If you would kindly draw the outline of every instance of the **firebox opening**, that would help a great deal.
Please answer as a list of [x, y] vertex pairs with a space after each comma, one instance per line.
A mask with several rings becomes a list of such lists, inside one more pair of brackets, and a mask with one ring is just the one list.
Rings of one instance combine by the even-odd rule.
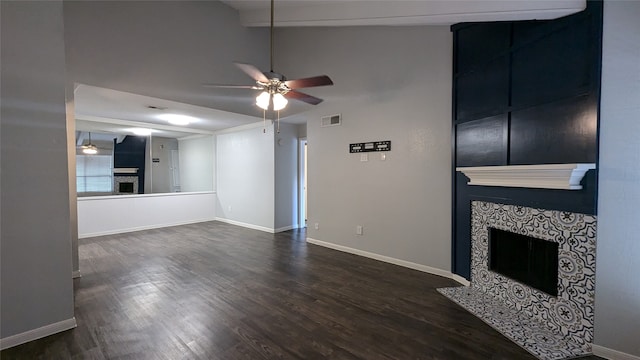
[[120, 193], [134, 193], [134, 183], [132, 182], [120, 182], [119, 185], [119, 189], [118, 189]]
[[558, 243], [515, 233], [494, 228], [489, 228], [489, 269], [515, 280], [542, 291], [552, 296], [558, 296]]

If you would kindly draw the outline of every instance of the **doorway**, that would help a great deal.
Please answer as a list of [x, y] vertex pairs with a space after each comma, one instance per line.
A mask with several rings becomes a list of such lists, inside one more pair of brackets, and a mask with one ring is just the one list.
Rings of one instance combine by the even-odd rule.
[[299, 186], [299, 211], [298, 228], [306, 228], [307, 224], [307, 138], [299, 138]]

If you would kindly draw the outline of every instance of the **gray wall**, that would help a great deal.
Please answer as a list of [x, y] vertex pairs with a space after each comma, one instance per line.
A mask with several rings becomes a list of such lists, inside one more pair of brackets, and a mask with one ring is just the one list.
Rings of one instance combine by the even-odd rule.
[[202, 191], [213, 191], [215, 187], [215, 138], [212, 134], [193, 138], [179, 140], [178, 143], [180, 163], [180, 172], [181, 192]]
[[1, 1], [1, 97], [1, 216], [1, 320], [0, 337], [4, 338], [55, 323], [73, 318], [72, 263], [65, 104], [65, 60], [63, 30], [63, 10], [61, 2], [23, 2]]
[[245, 126], [221, 132], [216, 135], [216, 168], [217, 202], [216, 217], [261, 228], [265, 230], [272, 230], [274, 226], [275, 183], [274, 166], [274, 139], [273, 126], [269, 125], [264, 133], [261, 121], [257, 126]]
[[640, 284], [639, 280], [640, 268], [640, 207], [640, 167], [640, 69], [640, 1], [605, 1], [604, 6], [602, 84], [601, 104], [598, 221], [596, 275], [595, 344], [640, 357]]
[[[233, 92], [211, 89], [209, 97], [196, 93], [202, 83], [245, 84], [250, 82], [248, 77], [232, 65], [234, 61], [249, 62], [261, 68], [268, 68], [268, 30], [264, 28], [245, 28], [240, 25], [237, 11], [218, 1], [64, 1], [65, 23], [69, 51], [68, 66], [71, 81], [196, 105], [218, 108], [222, 110], [244, 112], [252, 100], [239, 101]], [[255, 106], [254, 116], [262, 115]]]
[[151, 154], [152, 160], [157, 158], [160, 162], [155, 162], [151, 161], [151, 171], [152, 193], [165, 193], [174, 192], [171, 186], [172, 182], [172, 165], [180, 165], [178, 164], [170, 164], [171, 150], [178, 150], [178, 141], [173, 138], [167, 138], [155, 136], [151, 136]]
[[[319, 28], [277, 29], [278, 68], [290, 78], [328, 74], [336, 84], [332, 87], [309, 89], [308, 93], [324, 98], [325, 102], [296, 117], [307, 120], [308, 158], [308, 237], [381, 255], [449, 271], [451, 256], [451, 106], [452, 36], [448, 27], [362, 27], [358, 28]], [[369, 162], [360, 162], [360, 154], [348, 154], [348, 143], [391, 139], [392, 147], [385, 161], [380, 161], [380, 153], [369, 153]], [[343, 114], [343, 126], [320, 128], [320, 116]], [[364, 225], [364, 236], [355, 235], [356, 225]], [[314, 223], [319, 223], [319, 230], [314, 229]]]
[[275, 134], [275, 148], [274, 152], [275, 158], [275, 229], [290, 228], [296, 228], [298, 224], [298, 128], [296, 125], [280, 123], [280, 132]]

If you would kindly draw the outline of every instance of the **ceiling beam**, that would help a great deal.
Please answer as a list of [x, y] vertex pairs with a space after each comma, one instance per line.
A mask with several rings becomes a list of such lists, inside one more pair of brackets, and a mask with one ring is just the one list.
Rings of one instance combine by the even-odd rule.
[[[275, 10], [275, 26], [280, 27], [323, 26], [406, 25], [450, 25], [462, 22], [537, 20], [553, 19], [581, 11], [586, 8], [586, 0], [540, 0], [536, 1], [472, 0], [449, 1], [441, 0], [384, 1], [299, 1], [276, 1]], [[239, 10], [241, 24], [250, 27], [258, 27], [269, 26], [270, 10], [268, 6], [264, 7], [265, 1], [261, 4], [236, 0], [226, 0], [225, 3]]]

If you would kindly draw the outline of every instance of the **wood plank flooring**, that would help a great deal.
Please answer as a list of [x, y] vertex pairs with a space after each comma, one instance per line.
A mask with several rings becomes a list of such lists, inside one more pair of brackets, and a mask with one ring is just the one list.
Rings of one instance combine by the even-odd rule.
[[368, 359], [536, 359], [525, 351], [434, 290], [438, 287], [457, 286], [452, 280], [309, 244], [304, 241], [305, 231], [295, 230], [274, 235], [218, 222], [203, 223], [79, 240], [81, 278], [75, 280], [75, 312], [78, 328], [2, 351], [0, 359]]

